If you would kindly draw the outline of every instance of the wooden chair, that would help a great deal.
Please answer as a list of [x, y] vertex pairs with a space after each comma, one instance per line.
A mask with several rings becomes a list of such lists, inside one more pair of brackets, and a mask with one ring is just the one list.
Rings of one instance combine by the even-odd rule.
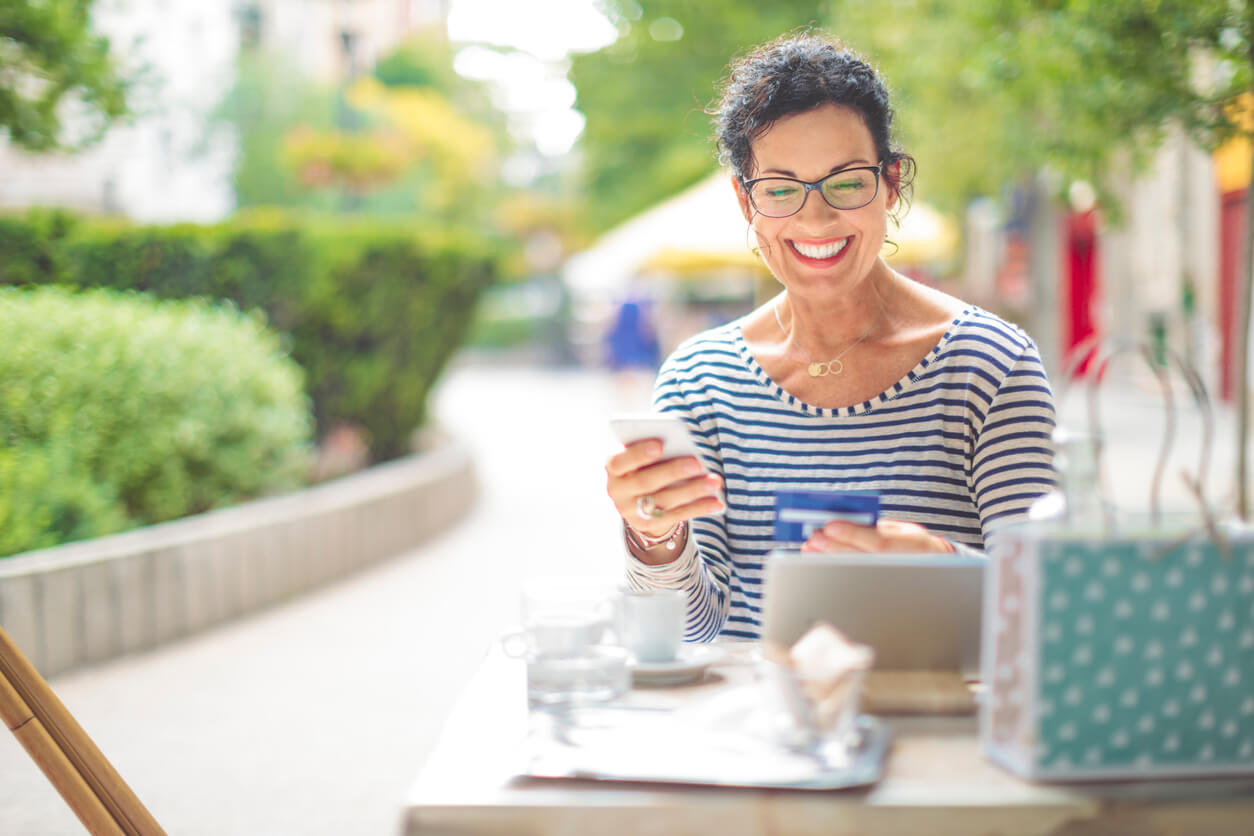
[[43, 678], [19, 650], [4, 631], [0, 628], [0, 718], [13, 733], [90, 833], [96, 836], [164, 836], [164, 831], [64, 706]]

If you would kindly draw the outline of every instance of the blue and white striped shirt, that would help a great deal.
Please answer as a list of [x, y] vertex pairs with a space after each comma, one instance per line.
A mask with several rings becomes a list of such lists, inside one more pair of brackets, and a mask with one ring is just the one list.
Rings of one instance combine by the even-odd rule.
[[685, 551], [672, 563], [651, 567], [628, 554], [628, 579], [637, 588], [678, 587], [689, 591], [686, 639], [759, 638], [764, 558], [773, 547], [774, 493], [780, 490], [858, 490], [879, 492], [883, 517], [916, 522], [956, 544], [982, 550], [986, 534], [997, 525], [1023, 516], [1030, 503], [1053, 485], [1051, 434], [1055, 420], [1051, 392], [1037, 349], [1024, 331], [973, 305], [959, 313], [942, 339], [903, 379], [872, 400], [839, 409], [813, 407], [792, 396], [771, 380], [752, 355], [737, 320], [687, 339], [663, 364], [654, 390], [654, 409], [682, 416], [699, 444], [709, 469], [725, 478], [727, 513], [693, 520]]

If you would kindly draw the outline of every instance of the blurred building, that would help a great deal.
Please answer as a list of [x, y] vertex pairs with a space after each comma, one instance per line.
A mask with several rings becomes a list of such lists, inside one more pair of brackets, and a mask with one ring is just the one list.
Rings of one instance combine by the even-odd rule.
[[[1168, 345], [1189, 358], [1212, 391], [1226, 395], [1230, 387], [1231, 303], [1221, 268], [1226, 245], [1221, 241], [1221, 187], [1212, 158], [1179, 130], [1169, 130], [1167, 139], [1145, 170], [1135, 171], [1125, 162], [1114, 166], [1105, 185], [1120, 203], [1118, 212], [1099, 212], [1094, 187], [1081, 181], [1066, 187], [1046, 173], [1009, 191], [999, 210], [986, 200], [972, 204], [965, 220], [964, 296], [1013, 320], [1033, 335], [1051, 377], [1062, 372], [1075, 348], [1089, 337], [1146, 341], [1161, 348]], [[1229, 209], [1223, 209], [1223, 228], [1232, 226]]]
[[[1216, 178], [1219, 195], [1219, 276], [1216, 304], [1219, 314], [1217, 324], [1220, 335], [1220, 364], [1222, 372], [1222, 392], [1225, 399], [1235, 395], [1238, 354], [1249, 342], [1239, 334], [1241, 300], [1244, 293], [1241, 273], [1243, 252], [1247, 230], [1247, 202], [1251, 179], [1251, 145], [1247, 138], [1236, 138], [1220, 148], [1214, 155]], [[1247, 112], [1253, 103], [1247, 96]], [[1246, 366], [1254, 373], [1254, 361]]]
[[[1097, 247], [1094, 317], [1102, 332], [1122, 337], [1145, 340], [1157, 346], [1168, 344], [1192, 361], [1211, 390], [1221, 392], [1227, 373], [1222, 365], [1223, 321], [1220, 287], [1220, 193], [1212, 158], [1180, 131], [1172, 129], [1148, 170], [1136, 177], [1127, 176], [1112, 178], [1116, 193], [1125, 207], [1125, 218], [1093, 225], [1092, 246]], [[1071, 274], [1068, 286], [1075, 297], [1070, 308], [1084, 300], [1084, 284]], [[1084, 243], [1072, 232], [1070, 270], [1075, 271], [1075, 251]], [[1073, 328], [1070, 345], [1078, 340]]]
[[443, 24], [447, 17], [450, 0], [236, 0], [235, 11], [239, 21], [241, 43], [245, 46], [284, 56], [302, 74], [312, 79], [328, 82], [340, 81], [372, 67], [376, 61], [404, 39], [414, 28]]
[[130, 123], [116, 125], [100, 143], [78, 154], [27, 155], [0, 137], [0, 209], [41, 205], [124, 215], [144, 222], [213, 221], [227, 216], [235, 206], [231, 182], [236, 143], [228, 125], [214, 122], [213, 114], [234, 83], [236, 59], [241, 49], [259, 49], [279, 55], [311, 77], [332, 83], [372, 66], [377, 57], [401, 41], [414, 27], [441, 23], [446, 18], [448, 0], [250, 0], [165, 3], [161, 0], [98, 0], [93, 9], [94, 28], [106, 36], [126, 67], [142, 70], [131, 105], [136, 115]]

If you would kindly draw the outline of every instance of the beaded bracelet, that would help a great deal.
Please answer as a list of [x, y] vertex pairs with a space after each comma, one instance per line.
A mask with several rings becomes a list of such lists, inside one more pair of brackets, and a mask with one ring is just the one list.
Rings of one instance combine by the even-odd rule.
[[651, 537], [635, 530], [624, 520], [625, 535], [629, 543], [641, 551], [646, 552], [665, 542], [667, 550], [673, 551], [677, 548], [682, 535], [686, 529], [686, 521], [681, 521], [666, 532], [657, 537]]

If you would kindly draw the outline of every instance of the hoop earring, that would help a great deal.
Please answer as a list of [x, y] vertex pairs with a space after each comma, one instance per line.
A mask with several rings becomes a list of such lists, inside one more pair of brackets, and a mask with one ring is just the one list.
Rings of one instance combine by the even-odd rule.
[[[880, 252], [891, 247], [891, 251], [886, 254], [888, 258], [900, 252], [900, 246], [889, 237], [890, 233], [886, 228], [884, 235], [884, 242]], [[900, 223], [894, 220], [894, 225], [900, 228]]]

